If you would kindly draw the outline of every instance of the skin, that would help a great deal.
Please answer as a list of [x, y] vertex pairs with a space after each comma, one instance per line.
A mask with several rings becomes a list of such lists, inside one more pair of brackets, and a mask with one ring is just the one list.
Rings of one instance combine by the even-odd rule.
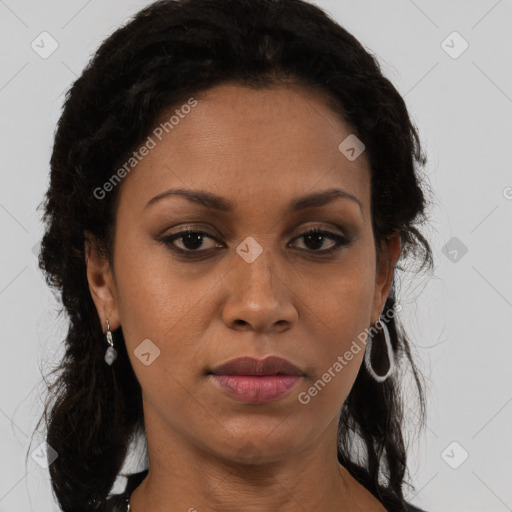
[[[113, 268], [102, 258], [91, 235], [85, 245], [90, 290], [103, 326], [108, 318], [112, 332], [122, 325], [130, 360], [142, 388], [150, 473], [130, 497], [133, 512], [202, 511], [288, 512], [321, 510], [384, 511], [384, 507], [338, 463], [336, 453], [338, 415], [363, 361], [365, 345], [306, 406], [298, 401], [298, 394], [308, 390], [351, 345], [358, 335], [377, 321], [389, 293], [400, 248], [399, 236], [392, 236], [382, 248], [382, 262], [377, 263], [370, 207], [370, 169], [365, 153], [350, 162], [337, 147], [352, 131], [328, 106], [323, 95], [289, 83], [258, 90], [235, 84], [223, 84], [195, 96], [198, 103], [120, 183]], [[290, 394], [274, 402], [252, 404], [241, 402], [223, 392], [204, 372], [240, 355], [284, 357], [304, 370], [306, 377]], [[145, 208], [150, 198], [176, 187], [212, 192], [233, 203], [233, 212], [218, 212], [174, 195]], [[337, 187], [355, 196], [361, 204], [343, 197], [326, 205], [290, 213], [287, 204], [296, 197]], [[315, 238], [311, 244], [301, 234], [314, 227], [346, 236], [351, 242], [323, 258], [318, 253], [335, 245], [335, 240]], [[208, 232], [202, 244], [187, 245], [183, 238], [165, 244], [158, 241], [159, 236], [173, 234], [188, 227]], [[250, 264], [235, 251], [248, 235], [257, 241], [263, 252]], [[160, 349], [160, 355], [146, 367], [133, 352], [147, 338]], [[171, 247], [207, 254], [201, 260], [173, 254]], [[164, 121], [174, 113], [173, 108], [161, 116]]]

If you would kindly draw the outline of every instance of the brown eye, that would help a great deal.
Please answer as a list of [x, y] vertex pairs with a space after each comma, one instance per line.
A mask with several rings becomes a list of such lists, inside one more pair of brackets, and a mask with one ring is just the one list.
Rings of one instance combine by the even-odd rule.
[[[349, 240], [345, 237], [341, 235], [327, 231], [314, 229], [305, 232], [295, 239], [296, 240], [303, 238], [306, 249], [312, 252], [317, 252], [321, 254], [329, 254], [339, 249], [343, 246], [348, 244]], [[334, 241], [334, 244], [329, 247], [322, 249], [328, 240]]]
[[[205, 247], [205, 240], [209, 239], [216, 242], [216, 238], [204, 231], [188, 229], [161, 238], [160, 241], [170, 247], [170, 249], [180, 255], [185, 255], [191, 258], [204, 256], [208, 253], [217, 248], [224, 247], [218, 243], [212, 243], [210, 247]], [[304, 239], [305, 249], [299, 248], [299, 250], [320, 255], [328, 255], [338, 250], [351, 242], [345, 236], [328, 231], [316, 229], [312, 229], [303, 233], [293, 240]], [[177, 245], [176, 241], [180, 241], [181, 247]], [[331, 244], [325, 247], [330, 240]]]
[[[173, 245], [172, 249], [182, 253], [193, 252], [201, 252], [220, 246], [215, 243], [213, 247], [205, 248], [201, 251], [197, 250], [202, 247], [206, 238], [213, 240], [216, 240], [206, 232], [194, 230], [184, 230], [172, 235], [166, 236], [161, 239], [162, 242], [168, 245]], [[181, 240], [182, 247], [178, 247], [175, 243], [176, 240]]]

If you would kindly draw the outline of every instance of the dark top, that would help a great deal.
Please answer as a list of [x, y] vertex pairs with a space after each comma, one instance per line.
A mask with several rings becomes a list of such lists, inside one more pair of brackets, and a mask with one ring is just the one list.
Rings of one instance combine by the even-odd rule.
[[[143, 470], [143, 471], [129, 475], [127, 479], [127, 483], [125, 489], [122, 493], [110, 495], [107, 499], [101, 512], [127, 512], [129, 499], [131, 494], [142, 481], [148, 473], [148, 469]], [[407, 512], [425, 512], [425, 511], [409, 504], [407, 506]]]

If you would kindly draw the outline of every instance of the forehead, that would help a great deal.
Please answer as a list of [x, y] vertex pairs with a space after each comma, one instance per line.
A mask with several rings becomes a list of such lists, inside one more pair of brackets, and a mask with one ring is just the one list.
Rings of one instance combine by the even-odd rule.
[[339, 146], [353, 131], [328, 105], [326, 98], [321, 93], [290, 84], [255, 89], [236, 84], [222, 84], [194, 96], [189, 101], [162, 112], [149, 135], [152, 147], [123, 181], [123, 191], [121, 202], [129, 202], [132, 208], [141, 210], [151, 198], [172, 187], [207, 190], [230, 199], [234, 204], [251, 202], [251, 206], [289, 199], [316, 190], [339, 187], [356, 196], [364, 204], [369, 203], [369, 166], [364, 152], [352, 162], [340, 151]]

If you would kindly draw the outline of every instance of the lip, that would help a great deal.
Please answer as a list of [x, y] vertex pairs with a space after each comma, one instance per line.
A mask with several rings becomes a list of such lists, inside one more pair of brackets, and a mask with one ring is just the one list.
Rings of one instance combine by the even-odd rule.
[[210, 373], [218, 375], [258, 376], [304, 376], [305, 374], [302, 369], [285, 359], [275, 356], [269, 356], [263, 359], [258, 359], [248, 356], [244, 356], [232, 359], [214, 368]]
[[290, 393], [299, 382], [303, 380], [303, 376], [291, 375], [268, 375], [264, 376], [220, 375], [213, 374], [211, 376], [216, 383], [220, 385], [221, 389], [240, 401], [253, 403], [258, 402], [269, 402], [278, 400]]
[[240, 401], [255, 403], [256, 402], [268, 402], [278, 400], [288, 394], [303, 380], [305, 373], [297, 366], [285, 359], [275, 356], [269, 356], [261, 360], [246, 356], [232, 359], [216, 367], [209, 373], [215, 382], [219, 385], [221, 389]]

